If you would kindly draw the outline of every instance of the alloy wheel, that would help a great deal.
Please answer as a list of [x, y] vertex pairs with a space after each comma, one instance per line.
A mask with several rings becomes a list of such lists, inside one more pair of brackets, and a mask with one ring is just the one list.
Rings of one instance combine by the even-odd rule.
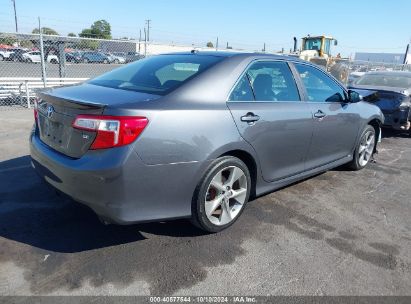
[[234, 166], [228, 166], [214, 175], [208, 187], [205, 198], [205, 212], [209, 221], [215, 225], [220, 226], [228, 224], [235, 219], [240, 212], [246, 202], [248, 185], [246, 175], [241, 168]]
[[375, 144], [375, 133], [370, 130], [366, 132], [361, 141], [358, 153], [359, 153], [359, 157], [358, 158], [359, 164], [363, 167], [369, 162], [372, 156]]

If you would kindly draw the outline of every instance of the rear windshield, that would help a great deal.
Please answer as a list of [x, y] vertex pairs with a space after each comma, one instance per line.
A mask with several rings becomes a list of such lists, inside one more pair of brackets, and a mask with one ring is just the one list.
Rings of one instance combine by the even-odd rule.
[[222, 57], [203, 55], [194, 55], [161, 55], [155, 56], [135, 62], [109, 72], [89, 81], [89, 83], [96, 85], [113, 88], [140, 92], [158, 95], [166, 95], [180, 86], [223, 59]]
[[411, 87], [411, 77], [404, 75], [399, 75], [377, 74], [368, 74], [370, 75], [365, 74], [356, 81], [356, 84], [360, 85], [375, 86], [381, 86], [401, 88], [407, 88]]

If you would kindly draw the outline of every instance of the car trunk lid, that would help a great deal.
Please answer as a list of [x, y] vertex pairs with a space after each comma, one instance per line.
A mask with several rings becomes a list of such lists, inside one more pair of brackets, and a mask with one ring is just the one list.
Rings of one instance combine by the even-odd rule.
[[130, 104], [157, 98], [158, 96], [141, 93], [114, 89], [86, 84], [44, 90], [37, 93], [38, 97], [37, 113], [37, 124], [41, 141], [53, 149], [67, 156], [74, 158], [79, 158], [87, 152], [92, 144], [96, 136], [96, 132], [76, 129], [71, 126], [77, 115], [85, 114], [90, 115], [101, 115], [107, 107]]

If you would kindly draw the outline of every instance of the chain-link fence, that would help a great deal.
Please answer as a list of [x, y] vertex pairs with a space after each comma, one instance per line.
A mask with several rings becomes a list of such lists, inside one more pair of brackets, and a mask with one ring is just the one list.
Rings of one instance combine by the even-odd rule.
[[362, 61], [340, 60], [330, 65], [329, 69], [328, 69], [331, 74], [343, 83], [348, 86], [354, 83], [359, 77], [363, 76], [366, 72], [381, 71], [411, 71], [411, 65], [400, 64], [396, 63], [373, 62], [367, 61]]

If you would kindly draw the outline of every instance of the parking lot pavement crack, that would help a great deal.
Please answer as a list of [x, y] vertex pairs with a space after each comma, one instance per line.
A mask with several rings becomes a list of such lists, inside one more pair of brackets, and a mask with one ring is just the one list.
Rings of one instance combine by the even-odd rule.
[[381, 210], [384, 217], [385, 224], [388, 226], [388, 221], [386, 211], [384, 207], [382, 207]]
[[324, 292], [322, 290], [330, 281], [335, 272], [339, 270], [343, 264], [351, 258], [350, 256], [346, 256], [344, 257], [340, 258], [335, 267], [326, 275], [325, 274], [325, 279], [320, 280], [320, 284], [316, 290], [313, 294], [315, 296], [320, 296], [324, 295]]
[[370, 190], [364, 193], [367, 195], [367, 194], [371, 194], [379, 190], [380, 190], [380, 188], [384, 183], [385, 182], [381, 181], [379, 183]]

